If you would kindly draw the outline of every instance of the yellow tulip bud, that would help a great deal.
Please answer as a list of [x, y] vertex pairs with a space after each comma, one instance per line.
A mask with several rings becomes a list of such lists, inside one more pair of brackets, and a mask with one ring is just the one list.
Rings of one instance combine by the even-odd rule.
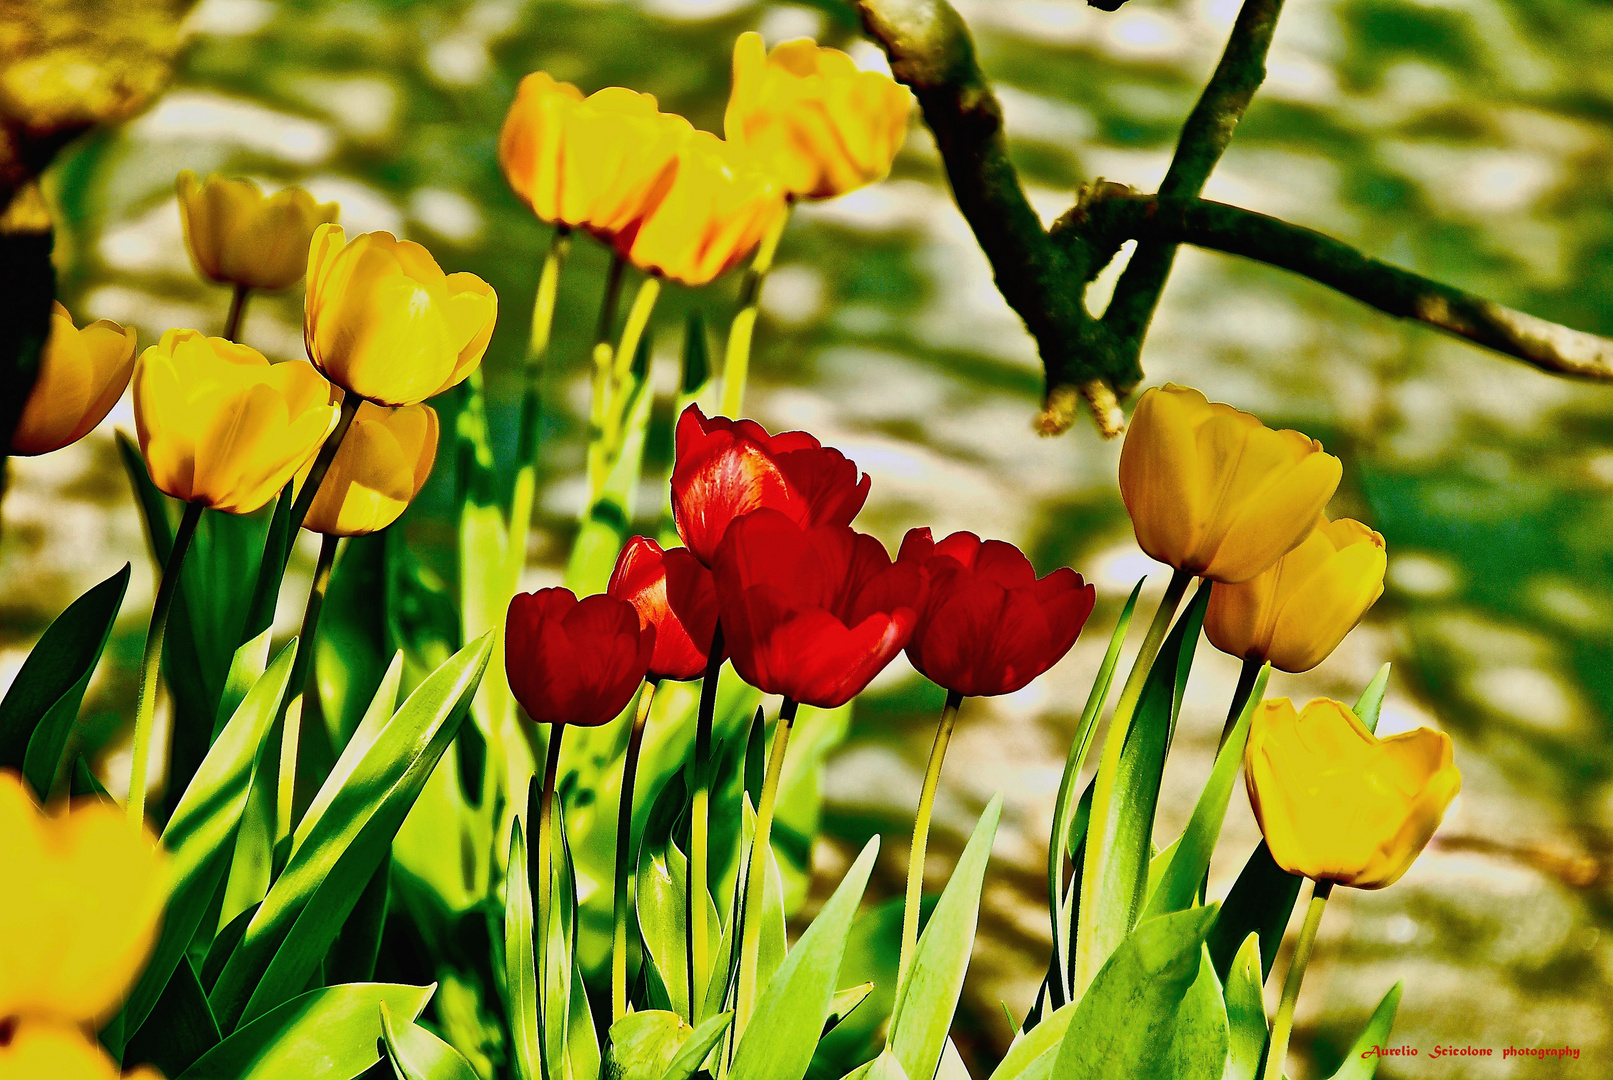
[[1147, 391], [1138, 403], [1120, 455], [1119, 486], [1140, 547], [1155, 560], [1218, 582], [1244, 582], [1262, 572], [1305, 539], [1342, 477], [1340, 460], [1323, 452], [1321, 444], [1297, 431], [1267, 429], [1256, 417], [1220, 403], [1210, 403], [1198, 390], [1169, 384]]
[[[309, 508], [302, 528], [343, 537], [373, 533], [393, 523], [418, 493], [432, 470], [438, 445], [439, 421], [432, 407], [420, 404], [393, 409], [362, 402]], [[311, 460], [298, 479], [300, 484], [313, 464]]]
[[445, 274], [424, 246], [381, 232], [363, 234], [349, 242], [340, 226], [325, 224], [318, 227], [308, 253], [307, 295], [305, 305], [305, 344], [313, 364], [338, 386], [379, 404], [397, 406], [417, 403], [450, 389], [470, 375], [484, 355], [497, 317], [497, 298], [492, 288], [471, 273]]
[[1297, 673], [1311, 669], [1325, 659], [1382, 594], [1387, 560], [1383, 536], [1351, 518], [1328, 523], [1324, 517], [1306, 539], [1268, 569], [1245, 582], [1214, 585], [1203, 628], [1214, 646], [1239, 658], [1268, 661], [1281, 670]]
[[542, 220], [588, 230], [608, 242], [618, 233], [632, 229], [660, 199], [669, 183], [679, 145], [692, 126], [681, 116], [660, 112], [654, 96], [610, 86], [585, 98], [574, 85], [558, 82], [542, 71], [524, 77], [505, 121], [500, 138], [499, 161], [510, 186]]
[[198, 272], [212, 281], [259, 289], [283, 289], [293, 284], [306, 272], [309, 243], [317, 226], [336, 220], [340, 207], [335, 203], [320, 204], [304, 189], [290, 186], [266, 198], [257, 184], [246, 178], [230, 179], [214, 174], [201, 181], [188, 169], [180, 173], [176, 183], [186, 243]]
[[848, 54], [801, 39], [781, 43], [768, 55], [760, 35], [750, 31], [737, 38], [733, 58], [733, 85], [725, 116], [726, 139], [752, 151], [795, 197], [832, 198], [886, 177], [905, 138], [912, 97], [908, 90], [884, 74], [858, 70]]
[[99, 799], [42, 812], [17, 772], [0, 770], [0, 866], [5, 867], [5, 887], [0, 889], [0, 1018], [21, 1017], [56, 1024], [100, 1025], [118, 1010], [153, 949], [169, 886], [166, 857], [149, 831], [129, 823], [122, 809]]
[[708, 282], [746, 258], [785, 211], [784, 192], [770, 175], [760, 170], [751, 156], [708, 132], [690, 130], [679, 147], [676, 172], [667, 190], [636, 231], [617, 235], [616, 250], [646, 272], [657, 273], [694, 287]]
[[332, 401], [332, 387], [311, 365], [299, 360], [272, 365], [255, 349], [188, 330], [171, 330], [141, 355], [133, 377], [134, 410], [141, 450], [154, 485], [175, 498], [242, 515], [262, 507], [314, 456], [337, 422], [339, 409]]
[[1313, 700], [1298, 713], [1288, 698], [1264, 701], [1255, 711], [1245, 752], [1245, 778], [1251, 802], [1274, 861], [1291, 873], [1365, 889], [1383, 888], [1400, 878], [1426, 845], [1462, 784], [1448, 735], [1426, 727], [1378, 740], [1344, 704], [1328, 699]]
[[66, 307], [53, 301], [50, 335], [40, 355], [38, 376], [11, 439], [11, 454], [36, 455], [51, 452], [77, 441], [99, 424], [124, 392], [133, 370], [136, 346], [136, 332], [104, 319], [77, 330]]

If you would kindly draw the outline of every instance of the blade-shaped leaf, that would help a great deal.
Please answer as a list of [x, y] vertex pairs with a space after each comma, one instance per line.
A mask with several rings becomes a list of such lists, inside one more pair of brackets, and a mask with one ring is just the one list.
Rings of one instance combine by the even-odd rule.
[[1061, 1042], [1078, 1007], [1078, 1003], [1070, 1003], [1054, 1011], [1029, 1031], [1017, 1037], [991, 1076], [989, 1080], [1044, 1080], [1051, 1075]]
[[1253, 1080], [1260, 1065], [1269, 1033], [1263, 995], [1263, 976], [1260, 958], [1258, 934], [1250, 932], [1235, 957], [1225, 983], [1224, 997], [1229, 1027], [1229, 1048], [1225, 1080]]
[[177, 1076], [221, 1041], [218, 1027], [207, 1004], [206, 995], [189, 960], [182, 957], [154, 1006], [123, 1049], [122, 1062], [127, 1069], [137, 1064], [152, 1064], [166, 1076]]
[[1227, 1065], [1229, 1040], [1227, 1015], [1221, 987], [1207, 953], [1201, 947], [1198, 975], [1188, 990], [1176, 1015], [1169, 1053], [1167, 1071], [1162, 1074], [1177, 1080], [1222, 1080]]
[[1269, 974], [1304, 879], [1286, 872], [1274, 862], [1263, 839], [1248, 859], [1221, 907], [1215, 926], [1207, 943], [1218, 974], [1225, 980], [1237, 949], [1250, 931], [1258, 932], [1263, 973]]
[[646, 1010], [630, 1013], [615, 1022], [609, 1030], [609, 1043], [604, 1059], [604, 1074], [611, 1080], [660, 1080], [694, 1030], [676, 1013], [658, 1010]]
[[859, 1008], [874, 991], [874, 982], [867, 981], [854, 987], [836, 992], [831, 1001], [830, 1010], [825, 1022], [825, 1032], [832, 1030]]
[[1381, 1059], [1380, 1055], [1368, 1053], [1374, 1047], [1387, 1045], [1404, 984], [1397, 982], [1380, 1002], [1365, 1028], [1346, 1054], [1343, 1062], [1329, 1080], [1372, 1080]]
[[395, 1025], [387, 1002], [383, 1000], [379, 1009], [386, 1054], [396, 1073], [396, 1080], [479, 1080], [476, 1071], [458, 1051], [429, 1031], [415, 1024]]
[[689, 1080], [721, 1040], [733, 1018], [733, 1012], [724, 1012], [707, 1019], [692, 1032], [668, 1066], [660, 1080]]
[[1364, 690], [1358, 699], [1353, 710], [1368, 730], [1375, 732], [1391, 671], [1392, 664], [1386, 662]]
[[541, 1074], [537, 990], [533, 930], [533, 907], [526, 848], [520, 823], [513, 822], [506, 879], [505, 934], [505, 972], [508, 991], [508, 1020], [513, 1042], [513, 1056], [517, 1080], [538, 1080]]

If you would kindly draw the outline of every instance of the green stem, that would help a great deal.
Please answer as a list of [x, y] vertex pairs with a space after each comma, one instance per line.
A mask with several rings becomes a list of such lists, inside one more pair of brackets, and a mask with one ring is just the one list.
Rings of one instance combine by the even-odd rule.
[[129, 821], [143, 823], [150, 745], [153, 731], [159, 669], [166, 627], [180, 576], [182, 563], [203, 512], [203, 503], [187, 503], [157, 590], [143, 656], [133, 739], [130, 786], [127, 807]]
[[586, 455], [586, 474], [588, 482], [588, 497], [582, 509], [583, 521], [587, 521], [599, 492], [603, 488], [608, 460], [605, 432], [607, 427], [613, 365], [613, 353], [610, 343], [626, 260], [614, 253], [607, 275], [591, 353], [591, 361], [594, 367], [591, 384], [589, 439]]
[[[292, 506], [289, 518], [287, 537], [295, 538], [344, 439], [363, 400], [360, 396], [347, 390], [343, 397], [337, 424], [322, 446]], [[288, 558], [293, 545], [289, 541], [286, 548]]]
[[1322, 914], [1333, 887], [1332, 881], [1317, 881], [1314, 886], [1294, 955], [1286, 976], [1281, 1000], [1274, 1022], [1262, 1080], [1282, 1080], [1283, 1070], [1292, 1030], [1295, 1011], [1301, 987], [1313, 951]]
[[919, 921], [928, 836], [934, 803], [945, 756], [963, 698], [962, 694], [949, 690], [933, 742], [915, 818], [913, 837], [910, 853], [896, 987], [896, 1000], [900, 1000], [915, 957], [919, 930]]
[[563, 226], [556, 229], [543, 264], [535, 296], [525, 372], [525, 388], [519, 422], [516, 460], [518, 469], [512, 492], [507, 551], [512, 571], [511, 577], [517, 577], [524, 562], [536, 482], [538, 435], [541, 416], [544, 363], [550, 346], [559, 278], [571, 245], [570, 230]]
[[548, 1062], [546, 1002], [548, 995], [548, 946], [553, 869], [552, 814], [564, 725], [555, 724], [549, 734], [543, 781], [540, 794], [537, 842], [538, 895], [535, 919], [536, 935], [536, 978], [538, 987], [540, 1058], [546, 1075]]
[[792, 199], [763, 238], [751, 265], [746, 271], [741, 286], [735, 314], [730, 327], [725, 350], [722, 414], [737, 418], [742, 412], [755, 324], [758, 316], [761, 287], [771, 266], [794, 204]]
[[[312, 669], [318, 623], [331, 576], [339, 537], [328, 533], [322, 537], [312, 584], [306, 604], [289, 680], [279, 706], [281, 740], [276, 807], [275, 862], [282, 867], [290, 851], [282, 849], [294, 829], [296, 771], [303, 714], [312, 691]], [[294, 717], [290, 707], [300, 694], [303, 703]]]
[[627, 929], [628, 915], [632, 905], [630, 895], [630, 860], [633, 854], [631, 837], [635, 780], [646, 724], [657, 686], [653, 678], [644, 683], [624, 759], [618, 814], [615, 860], [614, 925], [612, 976], [612, 1020], [617, 1022], [627, 1014]]
[[721, 626], [718, 622], [714, 631], [698, 709], [694, 756], [695, 783], [690, 812], [690, 850], [686, 889], [688, 980], [691, 1025], [697, 1026], [702, 1020], [709, 970], [708, 928], [704, 917], [705, 905], [704, 891], [708, 886], [710, 761], [716, 696], [719, 685], [724, 645]]
[[1260, 658], [1244, 658], [1237, 685], [1221, 735], [1218, 746], [1224, 746], [1230, 736], [1247, 704], [1256, 682], [1264, 660]]
[[739, 989], [734, 1018], [732, 1045], [737, 1047], [751, 1016], [759, 988], [755, 986], [759, 950], [765, 887], [769, 863], [771, 830], [787, 747], [799, 703], [786, 697], [781, 706], [756, 816], [756, 826], [746, 872], [739, 977]]
[[233, 342], [238, 341], [241, 327], [244, 320], [245, 307], [249, 292], [248, 286], [237, 284], [234, 289], [222, 336], [226, 339]]

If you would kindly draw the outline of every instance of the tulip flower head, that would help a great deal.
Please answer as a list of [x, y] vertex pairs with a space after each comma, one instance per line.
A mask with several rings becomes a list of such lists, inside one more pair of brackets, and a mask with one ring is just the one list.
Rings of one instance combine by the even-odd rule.
[[557, 81], [542, 71], [524, 77], [505, 121], [500, 137], [499, 161], [511, 189], [545, 222], [585, 229], [609, 244], [620, 234], [634, 231], [647, 213], [662, 199], [671, 183], [680, 144], [693, 127], [679, 115], [660, 112], [654, 96], [611, 86], [586, 97], [573, 85]]
[[1324, 517], [1306, 539], [1267, 570], [1243, 583], [1214, 585], [1203, 628], [1214, 646], [1239, 658], [1269, 662], [1287, 672], [1304, 672], [1325, 660], [1382, 594], [1387, 560], [1383, 536], [1351, 518], [1328, 523]]
[[675, 462], [671, 482], [672, 512], [681, 538], [696, 558], [709, 567], [729, 525], [740, 516], [762, 508], [776, 510], [800, 526], [849, 525], [867, 499], [870, 481], [851, 461], [805, 432], [793, 431], [770, 435], [756, 422], [716, 416], [707, 418], [696, 405], [690, 405], [679, 418], [676, 433]]
[[509, 606], [506, 627], [506, 670], [512, 692], [534, 722], [598, 727], [616, 717], [626, 706], [648, 672], [657, 634], [652, 626], [641, 628], [639, 614], [631, 602], [607, 595], [589, 596], [579, 601], [568, 588], [549, 588], [515, 595]]
[[1294, 430], [1269, 430], [1255, 417], [1219, 403], [1210, 403], [1198, 390], [1169, 384], [1147, 391], [1139, 401], [1121, 452], [1118, 483], [1140, 547], [1154, 559], [1213, 581], [1235, 583], [1252, 579], [1305, 539], [1337, 487], [1342, 473], [1339, 460], [1323, 451], [1320, 443]]
[[128, 822], [121, 809], [106, 801], [85, 801], [43, 812], [16, 771], [0, 771], [0, 890], [0, 1028], [11, 1036], [0, 1040], [0, 1076], [58, 1080], [116, 1078], [119, 1070], [82, 1028], [94, 1029], [115, 1015], [151, 954], [169, 887], [166, 857], [153, 836]]
[[748, 257], [785, 211], [784, 190], [749, 154], [707, 132], [689, 130], [679, 142], [671, 181], [663, 196], [646, 211], [637, 229], [618, 232], [613, 240], [617, 252], [645, 272], [659, 274], [693, 287], [707, 283]]
[[[392, 409], [362, 402], [304, 518], [303, 529], [341, 537], [370, 534], [393, 523], [424, 486], [435, 462], [439, 436], [439, 418], [430, 406], [419, 404]], [[313, 463], [301, 473], [305, 478]]]
[[852, 58], [839, 50], [820, 47], [808, 38], [784, 42], [768, 53], [760, 35], [749, 31], [737, 38], [733, 58], [733, 85], [725, 116], [725, 134], [728, 141], [751, 150], [796, 198], [832, 198], [884, 178], [905, 138], [912, 99], [910, 92], [885, 74], [858, 70]]
[[317, 229], [308, 253], [308, 275], [305, 308], [305, 342], [311, 362], [334, 384], [378, 404], [397, 406], [416, 404], [464, 381], [480, 362], [490, 340], [497, 314], [497, 298], [491, 287], [471, 273], [445, 274], [424, 246], [381, 232], [363, 234], [349, 242], [340, 226], [326, 224]]
[[1378, 740], [1344, 704], [1328, 699], [1313, 700], [1300, 712], [1285, 698], [1264, 701], [1255, 712], [1245, 752], [1245, 778], [1251, 802], [1274, 861], [1290, 873], [1365, 889], [1384, 888], [1400, 878], [1429, 841], [1462, 783], [1448, 735], [1426, 727]]
[[605, 593], [630, 602], [638, 613], [641, 626], [654, 629], [655, 643], [647, 674], [650, 679], [690, 680], [705, 673], [719, 613], [711, 573], [685, 548], [663, 549], [653, 540], [637, 535], [629, 539], [620, 552]]
[[295, 283], [307, 271], [309, 244], [318, 225], [336, 221], [340, 209], [337, 203], [320, 204], [301, 187], [288, 187], [266, 198], [255, 181], [243, 178], [230, 179], [214, 174], [201, 181], [188, 169], [180, 173], [176, 183], [186, 246], [199, 273], [211, 281], [258, 289], [283, 289]]
[[272, 365], [255, 349], [188, 330], [170, 330], [140, 357], [133, 376], [133, 401], [140, 448], [154, 485], [175, 498], [242, 515], [259, 509], [316, 455], [323, 441], [337, 423], [339, 407], [331, 401], [331, 386], [312, 366], [299, 360]]
[[897, 559], [924, 568], [929, 582], [927, 598], [906, 651], [915, 669], [940, 686], [963, 696], [992, 696], [1018, 691], [1061, 659], [1073, 645], [1095, 604], [1095, 590], [1070, 568], [1062, 568], [1038, 580], [1026, 555], [1013, 545], [959, 531], [936, 543], [927, 527], [908, 531]]
[[53, 301], [49, 336], [41, 352], [36, 380], [12, 437], [10, 452], [22, 456], [48, 453], [76, 442], [99, 424], [126, 389], [135, 363], [136, 332], [104, 319], [78, 330], [65, 306]]
[[907, 644], [922, 608], [926, 589], [924, 571], [913, 562], [893, 562], [878, 540], [840, 524], [804, 526], [778, 510], [764, 507], [736, 520], [724, 537], [713, 566], [725, 643], [739, 675], [758, 689], [821, 708], [836, 708], [860, 692]]

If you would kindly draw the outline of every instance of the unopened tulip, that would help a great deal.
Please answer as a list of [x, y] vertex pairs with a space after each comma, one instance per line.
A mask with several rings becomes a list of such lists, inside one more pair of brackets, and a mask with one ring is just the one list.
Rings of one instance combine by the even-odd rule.
[[1245, 778], [1251, 802], [1274, 861], [1290, 873], [1365, 889], [1383, 888], [1400, 878], [1429, 841], [1462, 783], [1448, 735], [1425, 727], [1379, 740], [1344, 704], [1328, 699], [1313, 700], [1300, 712], [1285, 698], [1265, 701], [1255, 711], [1245, 752]]
[[1209, 402], [1198, 390], [1171, 384], [1145, 392], [1137, 406], [1121, 452], [1118, 483], [1140, 547], [1151, 557], [1186, 572], [1218, 582], [1242, 583], [1262, 572], [1304, 540], [1339, 484], [1342, 464], [1317, 441], [1297, 431], [1268, 429], [1255, 417], [1224, 404]]
[[614, 244], [618, 253], [645, 272], [659, 274], [690, 286], [704, 285], [748, 257], [785, 211], [784, 190], [749, 154], [707, 132], [689, 130], [680, 142], [670, 185], [645, 216], [637, 229], [616, 234]]
[[258, 350], [191, 330], [171, 330], [140, 356], [133, 378], [133, 403], [141, 451], [154, 484], [172, 497], [241, 515], [260, 508], [312, 459], [339, 419], [330, 384], [310, 365], [300, 360], [271, 365]]
[[1243, 583], [1214, 585], [1203, 628], [1215, 647], [1243, 659], [1268, 662], [1287, 672], [1306, 672], [1328, 656], [1382, 594], [1387, 556], [1382, 535], [1349, 518], [1329, 523], [1323, 518], [1308, 537], [1266, 571]]
[[312, 363], [336, 385], [378, 404], [397, 406], [414, 404], [441, 393], [465, 380], [483, 358], [498, 312], [495, 292], [483, 280], [470, 273], [445, 274], [424, 246], [381, 232], [364, 233], [349, 242], [339, 225], [320, 225], [308, 251], [308, 275], [305, 308], [305, 344]]
[[929, 580], [928, 596], [906, 651], [915, 669], [939, 686], [964, 696], [1001, 695], [1019, 690], [1062, 658], [1071, 649], [1093, 608], [1096, 590], [1071, 569], [1064, 567], [1038, 580], [1026, 555], [1010, 544], [959, 531], [936, 543], [927, 527], [907, 532], [898, 559], [924, 568]]
[[657, 637], [653, 627], [643, 627], [632, 603], [609, 595], [593, 595], [580, 600], [567, 588], [549, 588], [514, 596], [508, 608], [505, 637], [507, 677], [513, 694], [534, 722], [598, 727], [614, 718], [625, 708], [647, 673]]
[[243, 178], [227, 178], [214, 174], [200, 182], [193, 171], [180, 172], [176, 183], [186, 245], [199, 272], [212, 281], [257, 289], [283, 289], [295, 283], [307, 271], [310, 240], [319, 224], [336, 221], [340, 208], [335, 202], [322, 204], [301, 187], [287, 187], [266, 198], [255, 181]]
[[348, 536], [371, 534], [393, 523], [423, 487], [435, 463], [440, 424], [436, 412], [425, 404], [388, 408], [362, 402], [307, 512], [302, 528], [329, 535]]
[[878, 540], [843, 525], [803, 526], [777, 510], [763, 508], [736, 520], [723, 539], [713, 566], [725, 643], [738, 674], [757, 689], [820, 708], [836, 708], [857, 695], [903, 649], [911, 635], [925, 596], [925, 572], [912, 562], [893, 562]]
[[675, 166], [678, 147], [692, 128], [685, 118], [660, 111], [654, 96], [611, 86], [586, 97], [573, 85], [557, 81], [542, 71], [524, 77], [505, 121], [500, 137], [499, 160], [509, 185], [544, 222], [586, 229], [608, 242], [619, 233], [634, 228], [664, 194]]
[[801, 526], [849, 525], [867, 499], [870, 481], [866, 475], [860, 477], [856, 464], [804, 431], [793, 431], [770, 435], [755, 421], [705, 416], [696, 404], [688, 406], [679, 418], [676, 431], [675, 462], [671, 482], [671, 505], [679, 535], [695, 557], [708, 567], [730, 524], [740, 516], [763, 507], [777, 510]]
[[642, 626], [655, 629], [655, 645], [648, 672], [649, 679], [688, 680], [702, 676], [706, 671], [718, 615], [717, 604], [711, 572], [685, 548], [662, 549], [654, 540], [636, 535], [628, 540], [619, 554], [605, 593], [631, 603], [637, 611]]
[[850, 55], [803, 38], [783, 43], [767, 53], [760, 35], [750, 31], [737, 38], [733, 58], [733, 85], [725, 116], [725, 135], [730, 142], [750, 150], [792, 195], [803, 198], [830, 198], [884, 178], [904, 140], [912, 99], [909, 91], [885, 74], [858, 70]]
[[40, 354], [38, 376], [11, 439], [11, 454], [34, 455], [51, 452], [77, 441], [99, 424], [126, 389], [135, 363], [136, 332], [104, 319], [77, 330], [66, 307], [54, 301], [49, 335]]

